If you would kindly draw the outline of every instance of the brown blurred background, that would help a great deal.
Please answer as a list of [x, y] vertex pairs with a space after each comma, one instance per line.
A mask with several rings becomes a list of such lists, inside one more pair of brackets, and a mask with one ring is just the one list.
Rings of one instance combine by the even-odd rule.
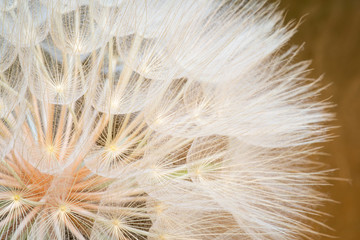
[[[322, 150], [329, 156], [322, 156], [321, 160], [328, 163], [329, 167], [339, 169], [334, 175], [351, 181], [333, 181], [334, 186], [328, 189], [329, 196], [340, 203], [327, 205], [325, 211], [333, 215], [325, 223], [335, 230], [325, 232], [343, 240], [360, 240], [360, 0], [281, 0], [280, 7], [286, 10], [286, 17], [288, 21], [294, 19], [298, 20], [302, 17], [306, 17], [299, 28], [298, 32], [292, 40], [292, 44], [300, 45], [305, 41], [305, 47], [298, 58], [303, 59], [312, 59], [313, 77], [316, 78], [325, 73], [323, 84], [333, 83], [324, 93], [324, 97], [331, 97], [331, 101], [336, 104], [334, 111], [337, 119], [334, 124], [340, 127], [332, 132], [338, 136]], [[319, 239], [333, 239], [328, 237], [322, 237]]]

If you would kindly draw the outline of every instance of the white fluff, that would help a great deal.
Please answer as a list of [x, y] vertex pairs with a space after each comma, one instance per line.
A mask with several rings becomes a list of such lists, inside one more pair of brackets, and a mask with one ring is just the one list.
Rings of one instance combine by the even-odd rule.
[[308, 79], [309, 63], [293, 61], [300, 48], [285, 46], [296, 31], [294, 23], [284, 24], [282, 12], [277, 12], [277, 5], [255, 0], [230, 1], [96, 0], [71, 1], [67, 0], [0, 1], [0, 152], [3, 157], [0, 166], [0, 239], [128, 239], [217, 240], [306, 239], [317, 233], [315, 225], [326, 227], [318, 218], [324, 215], [316, 209], [328, 198], [317, 187], [326, 184], [327, 172], [308, 157], [317, 151], [311, 144], [328, 140], [326, 123], [333, 117], [328, 111], [329, 103], [316, 100], [321, 91], [320, 80]]

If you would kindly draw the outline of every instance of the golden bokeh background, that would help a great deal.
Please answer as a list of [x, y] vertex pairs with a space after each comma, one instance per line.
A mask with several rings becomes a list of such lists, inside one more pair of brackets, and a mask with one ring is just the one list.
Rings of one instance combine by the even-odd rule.
[[[333, 216], [323, 221], [334, 230], [321, 230], [342, 240], [360, 240], [360, 234], [360, 0], [281, 0], [280, 8], [285, 9], [287, 21], [304, 17], [297, 34], [292, 38], [292, 44], [300, 45], [305, 42], [304, 50], [300, 54], [299, 59], [312, 59], [312, 77], [316, 78], [324, 74], [323, 85], [331, 83], [330, 87], [323, 93], [324, 97], [331, 97], [331, 101], [336, 104], [333, 110], [336, 114], [336, 120], [333, 124], [340, 127], [332, 131], [336, 137], [332, 142], [327, 143], [322, 151], [329, 155], [320, 157], [322, 161], [326, 162], [330, 168], [338, 169], [333, 176], [344, 178], [350, 181], [332, 181], [333, 186], [327, 189], [329, 196], [339, 203], [327, 204], [325, 211]], [[320, 237], [320, 239], [335, 239], [328, 237]]]

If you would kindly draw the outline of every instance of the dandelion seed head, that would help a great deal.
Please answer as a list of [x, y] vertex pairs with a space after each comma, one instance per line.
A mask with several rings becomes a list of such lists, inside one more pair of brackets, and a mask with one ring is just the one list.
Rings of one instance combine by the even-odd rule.
[[283, 13], [276, 10], [276, 5], [261, 1], [172, 1], [162, 0], [140, 1], [86, 0], [76, 1], [54, 0], [28, 0], [0, 1], [0, 207], [0, 239], [123, 239], [189, 239], [193, 240], [224, 239], [302, 239], [317, 234], [314, 225], [326, 226], [317, 218], [323, 215], [317, 208], [329, 199], [317, 187], [327, 184], [327, 172], [308, 157], [317, 151], [311, 144], [328, 140], [326, 122], [332, 118], [327, 102], [315, 100], [321, 91], [320, 80], [308, 79], [309, 62], [294, 62], [298, 48], [285, 46], [296, 30], [294, 23], [284, 24]]

